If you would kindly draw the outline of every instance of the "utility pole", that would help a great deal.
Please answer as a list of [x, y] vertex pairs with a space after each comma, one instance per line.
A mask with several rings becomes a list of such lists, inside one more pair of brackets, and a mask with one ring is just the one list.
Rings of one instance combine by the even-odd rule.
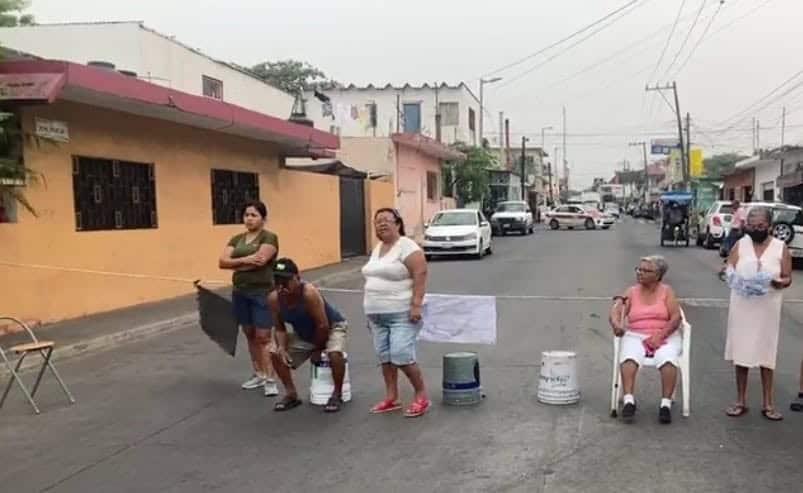
[[569, 179], [568, 164], [566, 148], [566, 108], [567, 107], [563, 106], [562, 113], [563, 126], [562, 149], [562, 156], [563, 163], [564, 177], [566, 185], [567, 194], [569, 189]]
[[756, 119], [754, 116], [752, 119], [752, 154], [755, 155], [757, 146], [756, 143]]
[[630, 142], [628, 146], [641, 146], [643, 151], [644, 179], [644, 188], [643, 192], [644, 198], [645, 203], [646, 203], [648, 196], [649, 181], [648, 166], [647, 149], [647, 145], [646, 141]]
[[480, 112], [479, 119], [479, 146], [482, 147], [483, 145], [484, 116], [484, 85], [500, 81], [502, 80], [502, 77], [494, 77], [490, 79], [485, 79], [481, 78], [479, 82], [479, 101], [480, 105], [479, 112]]
[[688, 190], [689, 181], [688, 170], [688, 157], [686, 154], [686, 149], [684, 142], [683, 127], [676, 82], [674, 82], [670, 85], [661, 86], [657, 85], [653, 87], [646, 86], [645, 90], [648, 92], [653, 91], [659, 91], [672, 90], [674, 94], [675, 108], [679, 138], [679, 144], [681, 155], [681, 166], [683, 173], [684, 188]]
[[756, 130], [755, 128], [756, 136], [756, 145], [757, 153], [759, 154], [761, 153], [760, 138], [760, 122], [757, 118], [756, 121]]
[[522, 135], [521, 150], [521, 195], [522, 201], [526, 201], [526, 181], [527, 183], [526, 174], [526, 143], [530, 140], [526, 137]]
[[441, 130], [441, 126], [442, 116], [440, 111], [439, 100], [439, 85], [435, 82], [435, 118], [436, 140], [438, 143], [442, 142]]
[[780, 143], [781, 147], [783, 147], [785, 143], [785, 138], [786, 116], [786, 107], [784, 106], [782, 110], [781, 129], [781, 136]]
[[686, 152], [688, 169], [687, 170], [687, 175], [691, 180], [690, 153], [691, 149], [690, 126], [691, 126], [690, 113], [687, 112], [686, 119]]
[[548, 161], [548, 176], [549, 192], [550, 206], [554, 205], [553, 185], [552, 176], [552, 163]]

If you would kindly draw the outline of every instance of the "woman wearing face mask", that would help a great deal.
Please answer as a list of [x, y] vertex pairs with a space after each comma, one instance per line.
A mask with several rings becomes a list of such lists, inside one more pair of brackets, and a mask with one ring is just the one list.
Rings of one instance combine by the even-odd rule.
[[760, 368], [762, 385], [762, 415], [770, 421], [780, 421], [784, 417], [775, 409], [773, 381], [779, 336], [782, 301], [782, 290], [791, 285], [792, 260], [786, 244], [769, 234], [772, 218], [771, 209], [758, 207], [749, 210], [744, 230], [745, 236], [733, 246], [727, 264], [727, 277], [731, 292], [725, 353], [725, 359], [734, 363], [737, 388], [737, 402], [726, 409], [727, 416], [738, 417], [747, 413], [746, 390], [749, 368]]

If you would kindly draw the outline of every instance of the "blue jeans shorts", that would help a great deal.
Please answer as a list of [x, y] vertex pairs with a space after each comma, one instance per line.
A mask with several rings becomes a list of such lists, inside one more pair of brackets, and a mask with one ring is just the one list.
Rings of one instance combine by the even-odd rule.
[[385, 364], [390, 363], [396, 366], [406, 366], [416, 362], [416, 342], [418, 333], [421, 327], [420, 323], [416, 324], [410, 321], [410, 312], [401, 312], [399, 313], [375, 314], [367, 315], [369, 326], [372, 332], [375, 351], [380, 363]]
[[267, 300], [268, 293], [264, 292], [246, 292], [234, 291], [232, 295], [233, 309], [233, 313], [238, 323], [244, 328], [251, 328], [270, 329], [273, 325], [272, 317]]

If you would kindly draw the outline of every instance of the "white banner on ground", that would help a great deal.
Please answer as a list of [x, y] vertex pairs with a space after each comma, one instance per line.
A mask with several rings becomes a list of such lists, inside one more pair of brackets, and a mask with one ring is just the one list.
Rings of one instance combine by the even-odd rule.
[[420, 340], [432, 342], [481, 344], [496, 345], [497, 326], [496, 298], [492, 296], [474, 296], [429, 294], [425, 296], [423, 312], [423, 327], [419, 335]]

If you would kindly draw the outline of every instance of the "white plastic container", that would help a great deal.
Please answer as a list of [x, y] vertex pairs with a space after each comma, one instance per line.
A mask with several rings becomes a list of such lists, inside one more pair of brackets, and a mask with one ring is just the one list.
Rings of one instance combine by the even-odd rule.
[[[320, 362], [311, 364], [310, 404], [321, 406], [326, 405], [334, 390], [334, 385], [330, 363], [324, 352]], [[342, 400], [348, 403], [351, 399], [351, 391], [348, 360], [348, 355], [343, 353], [345, 361], [345, 373], [342, 391]]]
[[542, 403], [553, 405], [565, 405], [576, 404], [580, 399], [580, 393], [577, 380], [576, 353], [569, 351], [547, 351], [542, 353], [542, 359], [537, 398]]

